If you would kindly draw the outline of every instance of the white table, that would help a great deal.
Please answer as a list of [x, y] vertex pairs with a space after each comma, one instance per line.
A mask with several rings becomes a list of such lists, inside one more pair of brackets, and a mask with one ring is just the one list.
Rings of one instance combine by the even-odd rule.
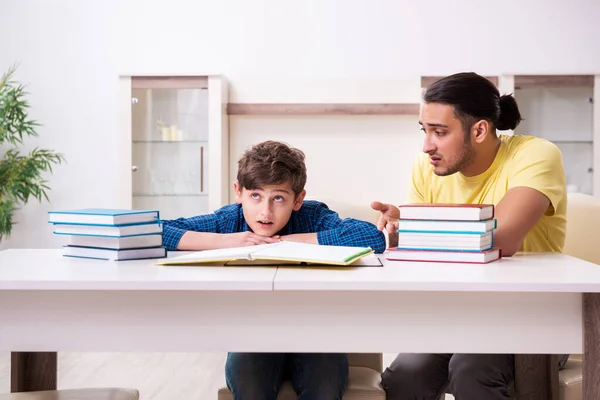
[[61, 257], [60, 250], [36, 250], [14, 249], [0, 252], [0, 351], [25, 352], [90, 351], [151, 351], [340, 352], [406, 352], [556, 354], [585, 353], [584, 399], [600, 399], [600, 337], [600, 267], [565, 255], [557, 254], [519, 255], [486, 265], [396, 262], [384, 262], [384, 267], [336, 268], [160, 267], [151, 261], [110, 262]]

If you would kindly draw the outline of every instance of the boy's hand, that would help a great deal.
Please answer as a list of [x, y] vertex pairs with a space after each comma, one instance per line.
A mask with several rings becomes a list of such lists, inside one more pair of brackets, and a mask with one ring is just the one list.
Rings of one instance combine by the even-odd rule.
[[382, 212], [378, 221], [377, 226], [379, 230], [383, 230], [385, 228], [386, 231], [391, 234], [397, 232], [398, 226], [398, 221], [400, 217], [400, 212], [399, 208], [391, 204], [385, 204], [377, 201], [371, 202], [371, 206], [374, 210]]
[[263, 236], [258, 235], [252, 232], [247, 231], [247, 232], [234, 233], [230, 234], [221, 234], [221, 247], [225, 248], [232, 247], [240, 247], [256, 245], [264, 244], [273, 243], [281, 241], [281, 238], [278, 236], [269, 237]]

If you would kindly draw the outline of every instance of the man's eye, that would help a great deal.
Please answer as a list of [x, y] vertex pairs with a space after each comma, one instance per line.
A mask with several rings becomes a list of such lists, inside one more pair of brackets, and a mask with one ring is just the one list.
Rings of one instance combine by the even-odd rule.
[[439, 131], [435, 131], [436, 135], [441, 136], [445, 135], [447, 133], [445, 132]]

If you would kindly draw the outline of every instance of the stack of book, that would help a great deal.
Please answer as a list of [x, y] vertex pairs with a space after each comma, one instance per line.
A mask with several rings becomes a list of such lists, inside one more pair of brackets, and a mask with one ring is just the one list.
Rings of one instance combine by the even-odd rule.
[[49, 211], [49, 221], [53, 226], [53, 233], [59, 235], [65, 235], [69, 241], [63, 248], [63, 256], [100, 259], [117, 261], [124, 260], [159, 258], [166, 257], [167, 251], [162, 245], [162, 227], [157, 210], [134, 210], [90, 208], [84, 209], [57, 211]]
[[494, 232], [498, 224], [494, 216], [495, 206], [486, 204], [481, 205], [463, 204], [407, 204], [400, 206], [400, 216], [398, 232], [398, 246], [389, 249], [386, 258], [390, 260], [407, 261], [447, 262], [464, 263], [488, 263], [501, 258], [501, 249], [494, 247]]

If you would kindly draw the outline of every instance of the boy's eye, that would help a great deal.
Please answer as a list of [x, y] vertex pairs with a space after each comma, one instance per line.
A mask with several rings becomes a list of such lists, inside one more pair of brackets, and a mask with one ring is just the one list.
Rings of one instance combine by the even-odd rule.
[[274, 199], [276, 201], [282, 201], [285, 199], [281, 196], [275, 196]]
[[252, 193], [251, 196], [252, 199], [259, 199], [260, 197], [261, 196], [257, 193]]
[[441, 136], [445, 135], [446, 132], [440, 131], [435, 131], [436, 135]]

